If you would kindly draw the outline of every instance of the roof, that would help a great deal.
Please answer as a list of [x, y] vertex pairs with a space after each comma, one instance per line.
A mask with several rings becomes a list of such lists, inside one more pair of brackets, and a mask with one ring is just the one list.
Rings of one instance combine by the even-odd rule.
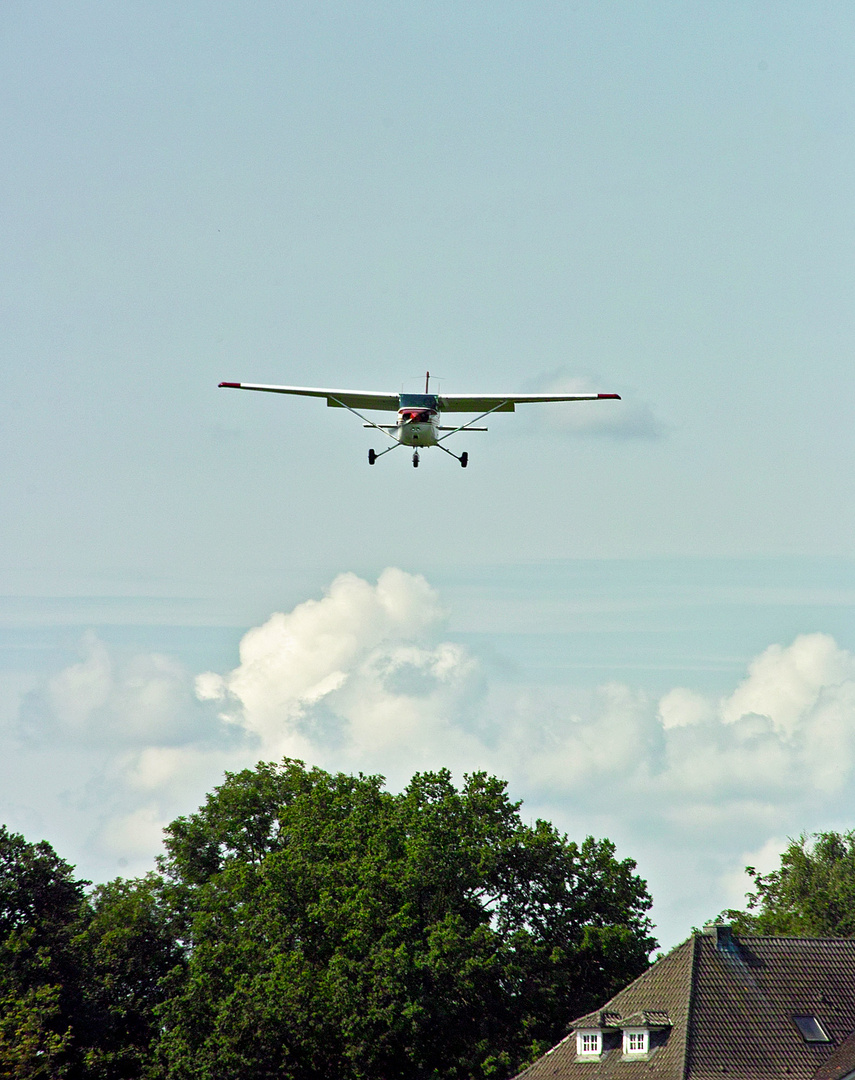
[[[573, 1020], [570, 1035], [520, 1075], [524, 1080], [599, 1080], [653, 1078], [657, 1080], [709, 1080], [727, 1075], [728, 1080], [844, 1080], [855, 1067], [855, 978], [855, 940], [822, 938], [731, 937], [728, 927], [717, 932], [697, 934], [665, 956], [599, 1010]], [[651, 1030], [651, 1052], [647, 1060], [623, 1060], [619, 1028], [647, 1025]], [[599, 1027], [604, 1033], [604, 1052], [599, 1060], [577, 1060], [575, 1030]], [[793, 1020], [795, 1016], [814, 1016], [829, 1034], [831, 1042], [806, 1042]]]
[[[726, 1068], [729, 1075], [754, 1080], [788, 1075], [809, 1080], [855, 1028], [855, 940], [822, 938], [747, 937], [738, 939], [730, 949], [717, 949], [715, 940], [703, 934], [699, 939], [698, 962], [694, 985], [688, 1077], [702, 1077]], [[805, 1043], [792, 1018], [799, 1015], [815, 1016], [831, 1036], [832, 1043]]]
[[823, 1064], [816, 1072], [812, 1080], [846, 1080], [855, 1074], [855, 1031], [850, 1035]]
[[[596, 1080], [638, 1080], [655, 1077], [659, 1080], [678, 1080], [682, 1078], [685, 1053], [685, 1036], [689, 1008], [694, 948], [691, 939], [672, 951], [604, 1005], [603, 1009], [572, 1021], [570, 1035], [521, 1074], [525, 1080]], [[575, 1031], [581, 1028], [612, 1028], [616, 1033], [615, 1042], [619, 1042], [619, 1025], [626, 1018], [627, 1026], [636, 1026], [641, 1012], [646, 1012], [657, 1021], [656, 1026], [667, 1024], [667, 1036], [648, 1060], [622, 1061], [620, 1045], [608, 1049], [599, 1062], [577, 1061]]]

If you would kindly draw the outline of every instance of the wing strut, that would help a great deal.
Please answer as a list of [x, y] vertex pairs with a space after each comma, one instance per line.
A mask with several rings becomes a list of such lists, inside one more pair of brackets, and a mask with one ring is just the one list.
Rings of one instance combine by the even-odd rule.
[[[380, 431], [392, 440], [396, 445], [400, 445], [393, 435], [382, 426], [372, 422], [357, 410], [346, 404], [342, 400], [332, 397], [328, 400], [336, 401], [337, 404], [351, 412], [359, 418], [364, 421], [364, 426], [375, 428]], [[385, 454], [388, 450], [383, 452]], [[394, 447], [388, 448], [393, 449]]]
[[478, 421], [488, 416], [492, 413], [503, 408], [510, 399], [506, 399], [493, 408], [475, 417], [472, 421], [453, 429], [436, 441], [437, 445], [454, 434], [467, 429]]

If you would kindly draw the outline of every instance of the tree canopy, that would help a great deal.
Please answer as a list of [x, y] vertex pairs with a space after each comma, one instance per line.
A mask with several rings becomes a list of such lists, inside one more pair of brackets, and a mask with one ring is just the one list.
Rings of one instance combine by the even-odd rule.
[[646, 968], [651, 950], [650, 896], [631, 859], [619, 860], [610, 840], [570, 841], [545, 820], [526, 824], [501, 779], [474, 772], [457, 788], [447, 770], [417, 774], [399, 795], [386, 791], [380, 776], [333, 774], [288, 759], [227, 775], [198, 811], [171, 823], [157, 873], [89, 888], [53, 850], [0, 828], [0, 1076], [23, 1080], [257, 1080], [334, 1076], [339, 1080], [506, 1078], [561, 1037], [571, 1017], [594, 1008]]
[[647, 914], [651, 899], [631, 860], [618, 861], [609, 840], [571, 843], [544, 820], [527, 826], [501, 780], [476, 772], [457, 791], [447, 771], [417, 774], [399, 796], [383, 791], [381, 777], [335, 775], [288, 760], [228, 776], [197, 814], [179, 819], [168, 828], [163, 869], [182, 918], [189, 959], [186, 982], [160, 1011], [165, 1030], [160, 1050], [171, 1076], [186, 1078], [268, 1077], [505, 1077], [553, 1043], [572, 1016], [595, 1006], [645, 969], [654, 943]]
[[73, 939], [86, 926], [85, 882], [73, 879], [73, 868], [58, 857], [48, 843], [29, 844], [22, 836], [0, 826], [0, 1058], [7, 1075], [20, 1079], [69, 1075], [77, 1059], [78, 1032], [85, 1022], [82, 1005], [82, 967]]
[[753, 890], [746, 894], [747, 910], [728, 910], [721, 916], [731, 922], [737, 931], [746, 934], [822, 937], [855, 937], [855, 832], [840, 833], [829, 831], [803, 835], [790, 841], [782, 856], [779, 869], [764, 875], [751, 866], [745, 868], [753, 883]]
[[164, 999], [166, 975], [181, 970], [182, 957], [159, 896], [157, 877], [108, 883], [87, 894], [89, 882], [75, 879], [73, 867], [57, 856], [48, 842], [30, 843], [0, 825], [0, 1076], [21, 1080], [94, 1080], [129, 1080], [147, 1075], [157, 1030], [154, 1009]]

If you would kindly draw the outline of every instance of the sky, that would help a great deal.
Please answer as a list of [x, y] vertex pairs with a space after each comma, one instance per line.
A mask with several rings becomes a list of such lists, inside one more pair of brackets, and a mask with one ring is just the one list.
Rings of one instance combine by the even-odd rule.
[[[506, 2], [381, 3], [53, 2], [0, 7], [0, 367], [0, 820], [33, 840], [44, 837], [93, 882], [151, 869], [165, 823], [196, 808], [225, 772], [289, 754], [326, 768], [382, 773], [397, 790], [420, 768], [485, 769], [505, 777], [526, 818], [546, 816], [574, 839], [609, 835], [650, 884], [659, 941], [668, 947], [745, 894], [745, 864], [772, 870], [789, 836], [855, 825], [855, 522], [852, 336], [855, 221], [855, 11], [836, 3]], [[366, 464], [375, 435], [321, 401], [218, 390], [220, 380], [419, 392], [426, 370], [445, 393], [501, 393], [580, 389], [621, 394], [621, 401], [529, 406], [488, 419], [489, 432], [455, 437], [469, 468], [429, 450], [416, 471], [403, 451]]]

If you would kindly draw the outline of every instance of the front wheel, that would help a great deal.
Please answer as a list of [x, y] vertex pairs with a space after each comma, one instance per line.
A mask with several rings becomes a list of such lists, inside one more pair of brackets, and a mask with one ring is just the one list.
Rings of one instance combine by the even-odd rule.
[[369, 465], [374, 465], [376, 460], [377, 455], [373, 449], [369, 449], [368, 454], [368, 461]]
[[468, 464], [468, 452], [463, 452], [459, 460], [462, 468], [466, 468]]

